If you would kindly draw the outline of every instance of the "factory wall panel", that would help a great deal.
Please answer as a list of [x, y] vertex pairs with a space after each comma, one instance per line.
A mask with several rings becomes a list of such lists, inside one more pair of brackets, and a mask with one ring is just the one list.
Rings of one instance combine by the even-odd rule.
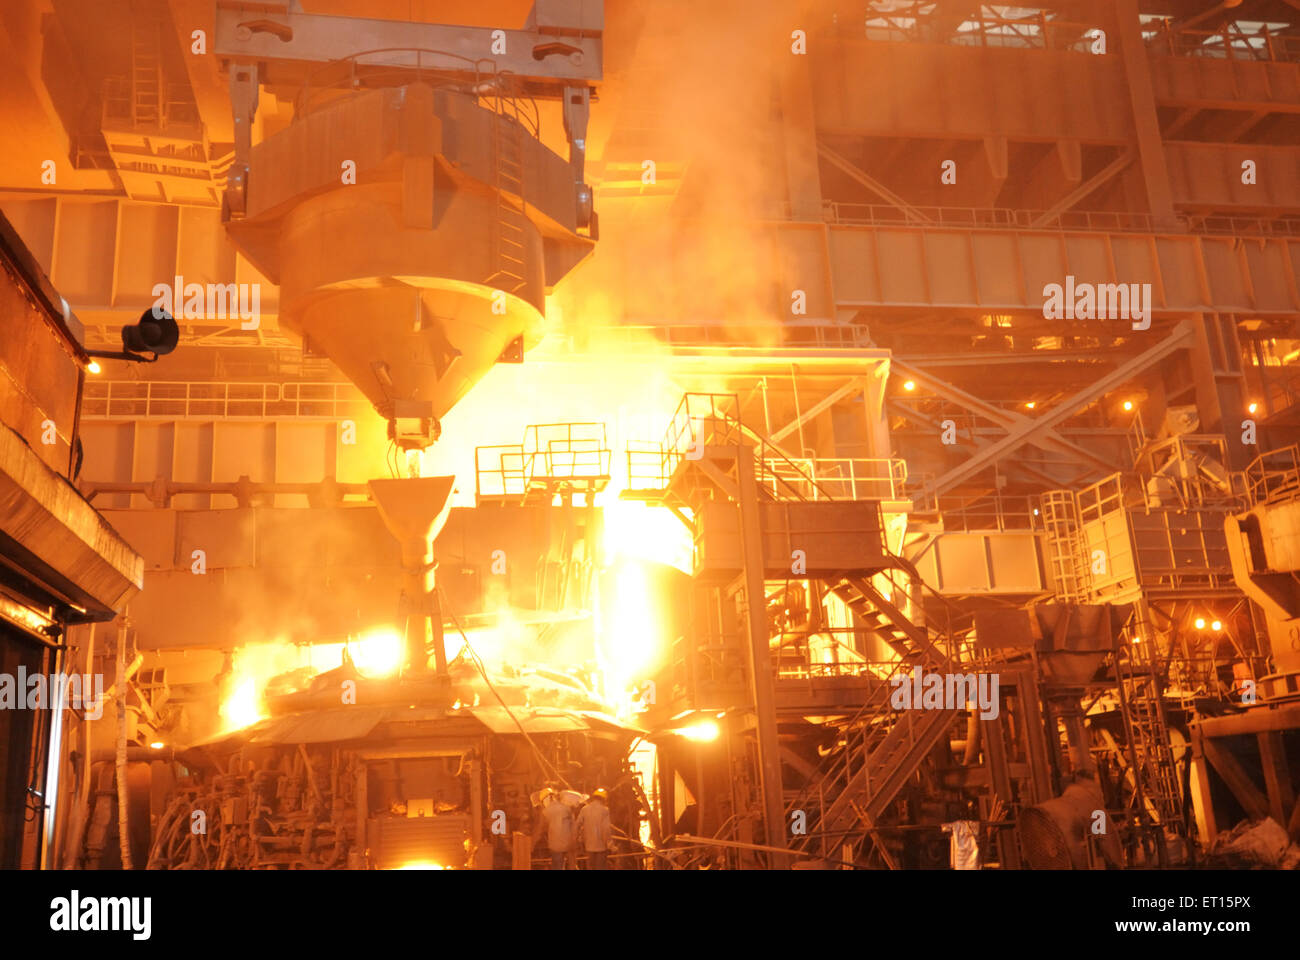
[[110, 303], [113, 289], [113, 278], [111, 273], [102, 269], [106, 256], [117, 249], [118, 225], [116, 200], [62, 205], [57, 214], [51, 280], [66, 300], [76, 308], [83, 304]]
[[817, 56], [809, 58], [817, 125], [824, 131], [879, 136], [955, 136], [977, 138], [998, 134], [1042, 140], [1073, 137], [1088, 142], [1119, 142], [1129, 137], [1129, 110], [1114, 110], [1114, 103], [1128, 103], [1123, 68], [1118, 56], [1053, 50], [989, 48], [951, 44], [885, 43], [821, 37]]
[[256, 528], [253, 509], [249, 508], [238, 508], [230, 510], [202, 511], [185, 511], [178, 514], [175, 563], [178, 568], [193, 570], [199, 561], [195, 556], [196, 551], [204, 552], [202, 560], [208, 570], [254, 565], [256, 550]]
[[1243, 101], [1294, 104], [1300, 101], [1300, 65], [1293, 63], [1219, 59], [1198, 57], [1151, 56], [1149, 62], [1153, 90], [1158, 103], [1174, 103], [1220, 104], [1240, 110]]
[[[1175, 203], [1181, 206], [1218, 209], [1240, 207], [1247, 211], [1277, 215], [1300, 211], [1300, 151], [1296, 147], [1255, 144], [1220, 144], [1174, 142], [1163, 145]], [[1255, 165], [1255, 182], [1243, 183], [1243, 163], [1251, 160]]]
[[[213, 448], [214, 424], [201, 422], [180, 422], [175, 425], [171, 479], [180, 482], [209, 482], [213, 480]], [[173, 498], [172, 505], [179, 509], [203, 509], [211, 505], [213, 498], [210, 494], [183, 494]]]
[[[135, 423], [86, 421], [81, 427], [81, 436], [84, 452], [83, 467], [80, 479], [100, 481], [117, 481], [133, 479], [133, 472], [135, 437]], [[128, 494], [101, 494], [96, 497], [95, 506], [99, 509], [128, 507], [132, 498]]]
[[246, 423], [227, 420], [213, 423], [212, 479], [219, 482], [234, 481], [245, 474], [253, 480], [266, 480], [274, 476], [276, 431], [274, 423], [260, 422]]
[[[119, 207], [117, 267], [113, 280], [114, 301], [119, 290], [126, 294], [124, 301], [142, 308], [153, 304], [152, 288], [161, 282], [171, 287], [174, 282], [178, 235], [179, 207], [160, 204], [130, 204]], [[188, 276], [186, 282], [193, 282]]]
[[974, 258], [951, 240], [955, 233], [947, 228], [838, 226], [829, 227], [830, 260], [838, 308], [955, 306], [975, 309], [1042, 310], [1044, 286], [1073, 276], [1080, 283], [1151, 283], [1152, 312], [1165, 316], [1206, 311], [1293, 316], [1300, 312], [1300, 295], [1293, 279], [1300, 271], [1300, 241], [1274, 238], [1244, 241], [1228, 236], [1037, 232], [992, 230], [978, 232]]

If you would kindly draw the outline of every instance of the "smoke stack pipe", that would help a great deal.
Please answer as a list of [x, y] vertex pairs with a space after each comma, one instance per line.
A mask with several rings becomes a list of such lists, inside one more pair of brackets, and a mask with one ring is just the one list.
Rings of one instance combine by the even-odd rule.
[[404, 664], [407, 673], [421, 675], [427, 671], [426, 645], [432, 635], [436, 673], [439, 678], [447, 679], [447, 667], [440, 606], [435, 591], [435, 566], [433, 542], [447, 520], [455, 477], [431, 477], [400, 479], [376, 479], [369, 482], [370, 492], [387, 527], [400, 544], [403, 575], [404, 639], [405, 645]]

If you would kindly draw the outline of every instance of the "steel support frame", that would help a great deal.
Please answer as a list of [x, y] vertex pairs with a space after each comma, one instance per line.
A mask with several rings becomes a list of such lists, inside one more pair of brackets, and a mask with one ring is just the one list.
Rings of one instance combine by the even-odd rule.
[[265, 64], [265, 82], [299, 84], [308, 78], [314, 65], [353, 57], [357, 64], [410, 69], [413, 75], [435, 71], [488, 75], [508, 72], [532, 84], [534, 95], [560, 96], [565, 88], [602, 79], [601, 26], [575, 24], [561, 33], [558, 28], [518, 30], [309, 14], [285, 4], [282, 12], [258, 12], [217, 4], [212, 52], [221, 61]]
[[1078, 392], [1038, 419], [1016, 425], [1004, 438], [989, 445], [965, 462], [937, 478], [919, 492], [919, 497], [933, 496], [947, 490], [1000, 460], [1025, 444], [1033, 442], [1072, 416], [1081, 408], [1093, 403], [1177, 350], [1188, 346], [1194, 338], [1194, 331], [1189, 321], [1181, 321], [1167, 337], [1097, 380], [1095, 384]]
[[[745, 594], [746, 618], [749, 635], [748, 653], [755, 714], [760, 781], [768, 845], [784, 849], [786, 844], [781, 758], [777, 726], [774, 684], [772, 674], [765, 598], [763, 546], [758, 486], [752, 448], [738, 446], [723, 448], [709, 448], [706, 454], [727, 452], [733, 459], [744, 564], [741, 581]], [[775, 854], [773, 866], [779, 868], [786, 866], [787, 858]]]
[[[1009, 432], [1036, 423], [1034, 419], [989, 404], [977, 397], [921, 369], [895, 359], [893, 364], [896, 370], [908, 376], [920, 385], [934, 393], [961, 406], [971, 412], [986, 418]], [[1108, 472], [1114, 471], [1119, 466], [1064, 438], [1054, 430], [1049, 430], [1032, 440], [1032, 444], [1050, 452], [1067, 454]]]

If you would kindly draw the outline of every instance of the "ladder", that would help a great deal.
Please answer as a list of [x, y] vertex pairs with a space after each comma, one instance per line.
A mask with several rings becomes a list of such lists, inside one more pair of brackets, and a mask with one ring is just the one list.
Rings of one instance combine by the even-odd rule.
[[524, 198], [523, 145], [524, 129], [518, 118], [513, 99], [505, 98], [498, 92], [494, 104], [494, 115], [491, 119], [492, 167], [494, 198], [494, 212], [491, 227], [492, 272], [483, 283], [513, 295], [526, 285], [525, 259], [527, 219], [523, 212]]
[[1049, 560], [1059, 596], [1068, 602], [1085, 602], [1090, 598], [1091, 580], [1088, 564], [1083, 556], [1079, 525], [1078, 508], [1073, 491], [1046, 491], [1041, 498], [1043, 524], [1047, 535]]
[[1127, 708], [1127, 733], [1138, 768], [1137, 772], [1149, 811], [1154, 811], [1161, 825], [1183, 832], [1182, 795], [1170, 741], [1162, 687], [1153, 665], [1139, 663], [1121, 653], [1116, 661], [1116, 672]]
[[138, 3], [132, 7], [131, 36], [131, 114], [134, 127], [160, 128], [162, 123], [161, 23], [155, 10]]

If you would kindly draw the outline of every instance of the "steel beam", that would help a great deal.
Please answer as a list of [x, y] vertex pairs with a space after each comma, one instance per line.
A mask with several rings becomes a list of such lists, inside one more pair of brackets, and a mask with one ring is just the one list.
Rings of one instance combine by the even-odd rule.
[[1120, 58], [1123, 65], [1133, 122], [1150, 211], [1158, 221], [1171, 226], [1175, 223], [1173, 197], [1162, 142], [1147, 49], [1143, 40], [1137, 0], [1115, 0], [1115, 22], [1118, 34]]
[[[891, 401], [889, 405], [890, 409], [917, 424], [930, 428], [937, 434], [942, 433], [942, 425], [897, 401]], [[1069, 487], [1072, 483], [1063, 481], [1026, 464], [1019, 461], [1011, 465], [1016, 469], [1044, 484], [1050, 488]], [[991, 441], [980, 439], [973, 430], [966, 431], [971, 442], [977, 449], [987, 447]]]
[[1183, 321], [1167, 337], [1099, 379], [1095, 384], [1073, 395], [1042, 417], [1017, 426], [1004, 438], [989, 445], [963, 464], [938, 477], [918, 493], [919, 498], [938, 494], [969, 478], [1025, 444], [1034, 442], [1044, 434], [1071, 417], [1081, 408], [1099, 399], [1172, 353], [1192, 344], [1195, 332], [1189, 322]]
[[[895, 360], [894, 369], [905, 373], [925, 388], [991, 421], [1009, 431], [1022, 428], [1038, 421], [1031, 418], [993, 406], [957, 387], [929, 374], [923, 370]], [[1119, 467], [1083, 447], [1062, 438], [1053, 430], [1032, 442], [1035, 446], [1057, 453], [1064, 453], [1083, 460], [1106, 471], [1113, 471]]]
[[846, 383], [826, 397], [799, 414], [795, 420], [771, 433], [768, 439], [775, 443], [794, 432], [839, 401], [861, 391], [865, 388], [865, 382], [860, 378], [854, 378]]
[[221, 61], [263, 65], [268, 85], [307, 83], [320, 64], [350, 58], [358, 65], [410, 70], [413, 78], [437, 71], [484, 77], [508, 73], [526, 81], [533, 95], [561, 96], [565, 87], [598, 81], [602, 76], [601, 39], [602, 5], [588, 4], [595, 17], [595, 27], [578, 36], [580, 24], [575, 24], [572, 33], [560, 34], [554, 31], [501, 29], [308, 14], [290, 10], [285, 3], [283, 11], [257, 12], [218, 4], [211, 52]]
[[[749, 449], [738, 446], [730, 448], [734, 457], [739, 495], [737, 503], [744, 561], [743, 581], [749, 639], [748, 652], [756, 725], [760, 780], [766, 828], [765, 837], [769, 845], [783, 850], [787, 845], [786, 838], [781, 762], [765, 600], [763, 547], [759, 494], [754, 462]], [[788, 865], [785, 857], [776, 855], [772, 866], [780, 868]]]
[[1083, 183], [1064, 197], [1030, 225], [1035, 228], [1043, 227], [1059, 217], [1061, 213], [1065, 212], [1123, 171], [1132, 163], [1134, 156], [1133, 151], [1126, 151], [1091, 178]]
[[853, 179], [917, 221], [923, 223], [928, 223], [932, 220], [923, 214], [905, 200], [871, 177], [849, 160], [825, 144], [819, 143], [817, 149], [822, 157]]

